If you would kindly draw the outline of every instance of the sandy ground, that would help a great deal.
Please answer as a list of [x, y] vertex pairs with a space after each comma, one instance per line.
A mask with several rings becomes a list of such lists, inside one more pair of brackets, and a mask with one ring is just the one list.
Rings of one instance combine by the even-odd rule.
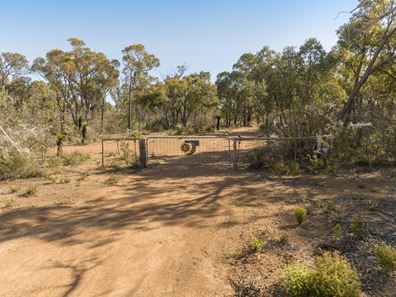
[[[143, 170], [118, 173], [120, 180], [116, 185], [109, 185], [105, 182], [114, 172], [96, 169], [101, 160], [100, 145], [66, 147], [65, 151], [82, 150], [91, 152], [91, 159], [81, 166], [68, 168], [63, 174], [71, 179], [69, 183], [52, 183], [43, 178], [0, 183], [0, 297], [52, 296], [233, 296], [234, 292], [230, 276], [246, 273], [237, 265], [230, 264], [230, 258], [238, 252], [252, 234], [258, 230], [269, 230], [277, 235], [285, 232], [292, 237], [292, 243], [300, 248], [294, 253], [300, 259], [312, 257], [311, 243], [315, 241], [313, 235], [329, 232], [325, 227], [318, 225], [309, 232], [304, 228], [296, 228], [290, 209], [303, 201], [305, 196], [334, 197], [338, 194], [365, 193], [370, 189], [339, 183], [336, 179], [330, 181], [319, 176], [305, 179], [298, 183], [282, 182], [272, 179], [264, 179], [255, 172], [242, 171], [236, 172], [228, 167], [195, 166], [191, 167], [169, 164], [156, 166]], [[287, 262], [278, 260], [270, 255], [266, 255], [261, 266], [274, 271]], [[372, 183], [374, 191], [384, 196], [393, 184], [392, 180], [381, 184]], [[21, 194], [31, 183], [37, 186], [37, 196], [25, 198]], [[262, 282], [273, 283], [277, 278], [271, 276]], [[10, 187], [20, 187], [16, 193], [10, 193]], [[89, 176], [82, 178], [86, 172]]]
[[[250, 194], [242, 191], [241, 185], [249, 178], [248, 174], [230, 175], [229, 168], [218, 169], [201, 167], [191, 169], [164, 165], [124, 175], [116, 186], [108, 186], [105, 182], [110, 173], [94, 171], [100, 157], [98, 145], [66, 148], [66, 152], [76, 149], [92, 152], [89, 164], [68, 170], [65, 174], [72, 180], [67, 184], [53, 184], [43, 179], [23, 180], [0, 184], [0, 198], [3, 203], [0, 218], [0, 296], [224, 296], [232, 294], [232, 289], [227, 279], [226, 272], [222, 266], [222, 258], [232, 246], [225, 247], [224, 241], [230, 237], [228, 227], [240, 222], [244, 209], [235, 213], [233, 205], [249, 200]], [[30, 184], [38, 185], [38, 192], [35, 197], [25, 198], [18, 193], [10, 194], [10, 184], [25, 188]], [[82, 172], [92, 172], [84, 181], [77, 181]]]

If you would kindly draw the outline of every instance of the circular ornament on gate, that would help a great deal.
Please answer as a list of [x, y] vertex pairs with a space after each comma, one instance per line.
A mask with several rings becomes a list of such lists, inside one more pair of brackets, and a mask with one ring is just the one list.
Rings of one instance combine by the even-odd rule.
[[192, 147], [188, 142], [187, 144], [186, 142], [182, 144], [181, 147], [181, 151], [185, 154], [187, 155], [190, 154], [190, 149], [191, 151]]

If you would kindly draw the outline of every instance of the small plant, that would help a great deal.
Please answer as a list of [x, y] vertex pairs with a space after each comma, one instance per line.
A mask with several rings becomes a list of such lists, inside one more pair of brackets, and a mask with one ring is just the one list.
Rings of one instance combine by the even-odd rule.
[[359, 237], [363, 235], [366, 228], [366, 225], [361, 218], [355, 217], [353, 217], [351, 222], [350, 227], [352, 233]]
[[254, 236], [253, 236], [250, 241], [250, 249], [253, 253], [257, 253], [261, 252], [264, 248], [266, 244], [265, 240], [262, 239], [258, 237]]
[[326, 253], [315, 259], [315, 269], [310, 269], [301, 265], [293, 265], [283, 269], [280, 281], [280, 285], [283, 291], [287, 296], [296, 297], [304, 297], [308, 296], [315, 297], [358, 297], [360, 294], [360, 280], [357, 271], [342, 257], [336, 253]]
[[311, 296], [312, 291], [313, 271], [310, 269], [302, 265], [293, 265], [286, 268], [282, 271], [281, 278], [281, 287], [284, 292], [289, 296], [295, 297], [306, 296]]
[[114, 185], [118, 184], [119, 180], [120, 182], [121, 177], [117, 175], [111, 175], [111, 176], [107, 178], [106, 183], [106, 184], [110, 185]]
[[16, 185], [12, 185], [14, 186], [10, 186], [9, 190], [11, 194], [16, 193], [20, 191], [20, 187]]
[[334, 238], [339, 239], [342, 235], [342, 228], [340, 224], [337, 224], [333, 229], [331, 233]]
[[27, 197], [29, 197], [36, 196], [38, 191], [37, 186], [32, 185], [30, 186], [23, 192], [22, 196]]
[[289, 235], [287, 233], [283, 233], [280, 237], [278, 241], [278, 243], [282, 246], [283, 246], [289, 243]]
[[307, 211], [306, 209], [302, 207], [299, 207], [295, 209], [294, 212], [295, 217], [298, 223], [298, 224], [302, 224], [305, 220], [307, 215]]
[[319, 207], [321, 211], [322, 214], [331, 214], [334, 210], [334, 206], [329, 202], [327, 201], [323, 201], [325, 202], [319, 202]]
[[288, 171], [287, 174], [290, 175], [294, 176], [295, 175], [299, 172], [300, 167], [298, 162], [292, 161], [290, 162], [289, 162], [287, 167]]
[[271, 167], [272, 171], [277, 175], [280, 180], [284, 174], [285, 176], [288, 172], [288, 168], [287, 164], [286, 164], [282, 161], [278, 160], [278, 161], [273, 162], [270, 167]]
[[388, 272], [392, 272], [396, 270], [396, 250], [393, 248], [389, 246], [384, 243], [383, 243], [377, 247], [376, 252], [377, 259], [380, 265], [384, 270]]
[[315, 259], [315, 265], [316, 267], [313, 280], [313, 288], [316, 293], [315, 296], [330, 297], [358, 297], [360, 293], [360, 281], [359, 276], [355, 268], [352, 267], [351, 264], [338, 254], [336, 253], [326, 253]]

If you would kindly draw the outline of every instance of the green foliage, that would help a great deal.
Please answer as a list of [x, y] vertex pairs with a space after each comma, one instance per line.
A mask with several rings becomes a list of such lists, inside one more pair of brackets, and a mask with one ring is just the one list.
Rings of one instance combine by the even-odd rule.
[[294, 215], [298, 223], [298, 224], [302, 224], [305, 220], [307, 215], [307, 210], [305, 208], [301, 207], [298, 207], [294, 209]]
[[358, 297], [360, 294], [360, 280], [357, 271], [342, 257], [336, 253], [326, 253], [315, 259], [315, 269], [310, 269], [306, 267], [299, 265], [290, 266], [284, 269], [280, 281], [280, 285], [286, 295], [294, 297], [304, 297], [308, 296], [317, 297]]
[[365, 231], [366, 227], [366, 223], [359, 217], [353, 217], [350, 224], [350, 228], [352, 233], [359, 237], [363, 235]]
[[280, 285], [282, 289], [287, 296], [296, 297], [300, 297], [311, 296], [313, 289], [313, 282], [314, 272], [310, 269], [304, 266], [300, 265], [294, 265], [286, 268], [282, 270]]
[[377, 247], [376, 252], [377, 259], [379, 263], [384, 270], [388, 272], [391, 272], [396, 271], [396, 250], [390, 246], [389, 246], [384, 243], [383, 243]]
[[342, 236], [342, 228], [340, 224], [337, 224], [333, 229], [331, 232], [332, 236], [338, 239]]
[[19, 152], [15, 149], [12, 149], [6, 153], [0, 151], [0, 179], [24, 178], [41, 176], [42, 172], [41, 168], [38, 162], [30, 155]]
[[335, 165], [333, 161], [332, 163], [328, 158], [318, 158], [315, 154], [312, 158], [311, 155], [308, 160], [307, 168], [309, 172], [314, 173], [324, 173], [331, 174], [336, 172], [337, 170]]
[[272, 171], [280, 178], [288, 173], [288, 166], [282, 161], [279, 160], [272, 162], [271, 167]]
[[328, 297], [358, 297], [360, 293], [360, 281], [359, 276], [355, 268], [354, 268], [342, 257], [336, 253], [326, 253], [316, 259], [315, 262], [316, 267], [314, 277], [314, 289], [317, 295], [317, 296]]
[[264, 239], [254, 236], [253, 236], [250, 241], [250, 250], [255, 253], [259, 253], [260, 252], [264, 249], [266, 245], [266, 241]]

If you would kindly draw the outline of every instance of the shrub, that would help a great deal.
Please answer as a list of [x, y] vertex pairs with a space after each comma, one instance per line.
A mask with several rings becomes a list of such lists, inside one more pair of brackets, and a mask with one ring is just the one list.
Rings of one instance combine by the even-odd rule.
[[287, 296], [298, 297], [304, 297], [308, 296], [317, 297], [358, 297], [360, 293], [360, 280], [357, 272], [346, 260], [336, 253], [326, 253], [315, 259], [315, 269], [312, 270], [304, 266], [298, 265], [289, 266], [282, 271], [280, 281], [280, 285], [282, 289]]
[[272, 171], [280, 178], [282, 178], [282, 176], [287, 174], [288, 172], [288, 168], [287, 164], [286, 164], [282, 161], [281, 161], [277, 160], [279, 161], [274, 161], [270, 166]]
[[261, 252], [265, 246], [266, 244], [265, 240], [262, 239], [255, 236], [251, 238], [250, 243], [250, 250], [255, 253]]
[[392, 272], [396, 270], [396, 250], [393, 248], [389, 246], [384, 243], [383, 243], [377, 247], [376, 252], [377, 259], [381, 267], [385, 270], [389, 272]]
[[38, 191], [37, 186], [31, 185], [33, 186], [29, 186], [23, 193], [22, 196], [27, 197], [29, 197], [36, 196]]
[[65, 166], [74, 166], [79, 165], [88, 160], [89, 158], [90, 160], [90, 154], [86, 153], [82, 153], [77, 151], [75, 151], [70, 154], [64, 154], [61, 156], [62, 160], [62, 164]]
[[337, 224], [333, 229], [331, 233], [334, 236], [332, 237], [339, 238], [340, 238], [342, 234], [342, 229], [340, 224]]
[[350, 227], [351, 230], [353, 234], [354, 234], [357, 236], [362, 236], [366, 228], [366, 224], [363, 222], [361, 218], [354, 217], [351, 222]]
[[360, 293], [360, 280], [357, 271], [342, 257], [336, 253], [326, 253], [315, 259], [315, 263], [316, 267], [313, 279], [313, 289], [315, 293], [315, 296], [328, 297], [358, 297]]
[[41, 171], [39, 165], [35, 159], [30, 155], [18, 152], [16, 149], [14, 149], [7, 152], [0, 152], [0, 179], [20, 178], [24, 178], [40, 176], [42, 172]]
[[295, 217], [298, 223], [299, 224], [300, 224], [305, 221], [307, 215], [307, 211], [306, 209], [302, 207], [299, 207], [295, 209], [294, 212]]
[[290, 175], [294, 176], [295, 175], [299, 172], [300, 167], [298, 162], [292, 161], [290, 162], [289, 162], [287, 166], [288, 168], [287, 167], [288, 171], [287, 174]]
[[111, 176], [107, 178], [106, 183], [106, 184], [111, 185], [115, 185], [120, 181], [121, 177], [116, 175], [111, 175]]
[[316, 173], [323, 172], [329, 174], [336, 173], [337, 169], [334, 163], [328, 159], [326, 158], [323, 159], [316, 156], [309, 157], [309, 158], [307, 166], [308, 171], [312, 173]]
[[306, 296], [310, 296], [312, 293], [313, 284], [312, 286], [313, 276], [313, 271], [305, 266], [299, 265], [294, 265], [286, 268], [282, 271], [281, 278], [281, 282], [280, 284], [282, 289], [288, 296], [299, 297]]

